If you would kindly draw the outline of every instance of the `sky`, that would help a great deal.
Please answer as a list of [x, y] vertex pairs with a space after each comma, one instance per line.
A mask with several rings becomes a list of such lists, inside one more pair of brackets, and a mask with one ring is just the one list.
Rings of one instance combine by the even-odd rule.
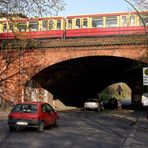
[[123, 0], [64, 0], [65, 4], [66, 4], [65, 9], [66, 10], [58, 14], [61, 16], [75, 15], [84, 14], [92, 14], [96, 13], [113, 12], [120, 12], [125, 11], [132, 10], [132, 7]]

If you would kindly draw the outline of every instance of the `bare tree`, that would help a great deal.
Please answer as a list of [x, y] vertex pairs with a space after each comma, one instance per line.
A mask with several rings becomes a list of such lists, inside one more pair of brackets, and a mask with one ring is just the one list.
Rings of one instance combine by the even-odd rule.
[[[18, 43], [20, 47], [22, 41], [18, 39], [23, 38], [23, 45], [24, 43], [24, 33], [23, 35], [14, 29], [13, 27], [18, 25], [17, 18], [24, 18], [41, 17], [50, 16], [54, 15], [54, 16], [59, 14], [57, 13], [65, 9], [64, 8], [65, 4], [63, 0], [0, 0], [0, 16], [2, 19], [4, 18], [11, 22], [11, 24], [13, 29], [12, 30], [16, 41], [13, 40], [13, 44], [11, 40], [11, 45], [12, 47], [14, 43], [16, 48]], [[2, 41], [0, 37], [0, 43], [1, 45], [5, 44], [7, 48], [9, 45], [10, 47], [9, 41]], [[30, 41], [29, 40], [25, 40], [27, 46], [29, 42], [30, 43]], [[27, 26], [24, 26], [24, 28], [25, 30]], [[32, 44], [34, 42], [32, 41], [31, 41]]]
[[42, 65], [38, 64], [39, 65], [34, 65], [34, 63], [40, 62], [44, 57], [44, 50], [32, 49], [26, 49], [26, 46], [25, 49], [18, 49], [20, 50], [12, 49], [11, 48], [6, 50], [0, 51], [0, 106], [4, 106], [3, 107], [7, 104], [7, 106], [11, 104], [15, 103], [19, 101], [22, 101], [22, 91], [26, 81], [28, 81], [28, 77], [32, 74], [33, 74], [41, 70], [42, 69]]
[[140, 10], [148, 9], [148, 0], [132, 0], [135, 2], [135, 6]]
[[63, 0], [0, 0], [0, 13], [3, 14], [21, 14], [25, 15], [29, 17], [40, 16], [47, 16], [54, 15], [63, 10], [65, 5]]
[[[5, 43], [5, 50], [0, 49], [0, 105], [4, 100], [7, 102], [15, 102], [15, 95], [14, 97], [12, 93], [10, 96], [9, 90], [14, 83], [17, 83], [18, 87], [14, 89], [19, 89], [19, 84], [21, 89], [23, 84], [20, 83], [20, 79], [24, 78], [23, 77], [28, 75], [28, 68], [23, 67], [23, 61], [26, 53], [27, 54], [31, 54], [32, 50], [26, 50], [26, 48], [30, 47], [30, 46], [35, 48], [37, 42], [33, 40], [24, 39], [22, 40], [18, 38], [17, 39], [17, 34], [15, 39], [11, 42], [7, 41], [3, 43]], [[24, 17], [35, 17], [50, 16], [54, 15], [63, 10], [65, 5], [63, 0], [0, 0], [0, 17], [3, 17], [8, 19], [9, 20], [13, 21], [13, 18], [19, 17], [23, 18]], [[30, 68], [34, 68], [34, 72], [35, 71], [41, 67], [34, 67], [30, 66]], [[32, 60], [33, 63], [36, 60], [33, 55]], [[14, 18], [14, 22], [15, 24], [15, 20]], [[18, 95], [20, 98], [19, 94]]]
[[148, 14], [146, 10], [148, 9], [148, 0], [123, 0], [126, 2], [136, 11], [139, 16], [140, 24], [141, 25], [144, 27], [145, 33], [146, 41], [145, 43], [147, 48], [147, 52], [144, 57], [140, 57], [143, 59], [145, 60], [143, 61], [147, 61], [148, 57], [148, 26], [147, 28], [148, 20]]
[[138, 11], [142, 12], [141, 16], [142, 22], [145, 28], [146, 35], [147, 41], [146, 40], [147, 48], [147, 54], [146, 58], [148, 58], [148, 30], [147, 26], [148, 22], [148, 14], [146, 13], [145, 12], [146, 9], [147, 11], [148, 7], [148, 0], [134, 0], [135, 4], [135, 6], [138, 10]]

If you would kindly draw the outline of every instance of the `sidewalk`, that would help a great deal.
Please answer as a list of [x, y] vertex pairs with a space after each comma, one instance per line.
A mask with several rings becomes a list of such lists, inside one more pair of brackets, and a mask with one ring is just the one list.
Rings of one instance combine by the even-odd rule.
[[147, 148], [148, 146], [148, 120], [146, 118], [146, 111], [139, 111], [137, 115], [137, 120], [133, 128], [129, 134], [123, 146], [123, 148]]
[[111, 115], [112, 116], [122, 118], [129, 120], [133, 122], [133, 125], [130, 126], [134, 127], [129, 132], [126, 138], [123, 142], [120, 148], [148, 148], [148, 120], [146, 118], [146, 111], [142, 111], [126, 110], [110, 110], [109, 112], [107, 111], [104, 112], [107, 113]]
[[8, 118], [8, 114], [9, 114], [11, 109], [0, 109], [0, 121], [5, 120]]

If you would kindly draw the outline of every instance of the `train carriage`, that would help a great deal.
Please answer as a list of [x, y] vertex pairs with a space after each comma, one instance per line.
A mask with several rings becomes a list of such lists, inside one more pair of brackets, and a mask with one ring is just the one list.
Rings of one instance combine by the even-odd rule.
[[[88, 37], [105, 36], [124, 35], [138, 34], [142, 34], [146, 31], [145, 30], [139, 16], [136, 12], [129, 12], [125, 13], [117, 13], [99, 14], [86, 15], [68, 16], [66, 19], [66, 37]], [[145, 12], [143, 15], [143, 20], [144, 18], [147, 26], [148, 20], [148, 12]]]
[[59, 39], [66, 38], [87, 37], [92, 37], [113, 36], [119, 36], [137, 34], [137, 35], [144, 34], [147, 28], [148, 24], [148, 11], [144, 11], [146, 12], [140, 12], [140, 14], [144, 21], [146, 26], [146, 29], [142, 22], [140, 16], [135, 12], [131, 12], [111, 13], [82, 15], [68, 16], [66, 18], [58, 16], [57, 17], [37, 18], [23, 18], [21, 17], [17, 18], [13, 18], [13, 21], [11, 20], [8, 21], [6, 18], [0, 18], [0, 40], [15, 39], [15, 38], [24, 39], [48, 39], [55, 38]]
[[63, 38], [65, 25], [65, 21], [63, 17], [52, 17], [48, 18], [37, 18], [27, 19], [21, 18], [14, 20], [7, 21], [6, 19], [0, 21], [0, 39], [10, 39], [19, 38], [24, 39], [22, 38], [29, 39], [37, 39], [54, 38]]

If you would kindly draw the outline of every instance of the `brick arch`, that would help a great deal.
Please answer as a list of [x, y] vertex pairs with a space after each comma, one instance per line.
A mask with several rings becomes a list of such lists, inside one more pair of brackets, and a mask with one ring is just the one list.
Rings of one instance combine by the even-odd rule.
[[[88, 48], [81, 47], [77, 48], [73, 47], [67, 48], [49, 49], [40, 49], [36, 51], [32, 51], [34, 52], [30, 55], [26, 54], [24, 58], [26, 58], [29, 60], [23, 59], [23, 61], [27, 61], [32, 65], [28, 65], [28, 63], [26, 66], [32, 67], [33, 64], [38, 67], [38, 70], [32, 71], [30, 74], [29, 78], [30, 78], [37, 73], [47, 67], [64, 61], [73, 59], [78, 58], [90, 56], [110, 56], [126, 58], [134, 60], [138, 60], [145, 55], [146, 51], [146, 50], [145, 46], [137, 45], [122, 45], [118, 46], [109, 46], [101, 47], [86, 47]], [[34, 59], [33, 61], [31, 60]], [[35, 58], [34, 56], [35, 54]], [[33, 68], [32, 70], [34, 70]]]
[[[73, 58], [64, 58], [64, 60], [63, 60], [63, 58], [57, 60], [55, 60], [56, 62], [48, 67], [49, 67], [55, 64], [56, 65], [56, 64], [61, 62], [62, 63], [63, 62], [64, 63], [64, 61], [68, 61], [69, 62], [69, 60], [73, 61], [73, 59], [76, 59], [79, 58], [79, 59], [82, 59], [83, 57], [90, 57], [93, 58], [94, 55], [93, 56], [89, 54], [88, 54], [87, 55], [85, 54], [85, 56], [77, 56], [77, 55], [75, 56], [75, 55], [73, 55]], [[124, 59], [124, 62], [125, 62], [130, 59], [129, 58], [123, 58], [123, 57], [121, 59]], [[112, 58], [113, 56], [110, 55], [107, 55], [107, 56], [102, 56], [102, 59], [103, 57], [109, 57]], [[116, 59], [120, 59], [120, 56], [114, 56], [114, 57], [119, 57], [119, 58]], [[95, 57], [99, 57], [96, 54]], [[130, 60], [130, 61], [133, 61], [133, 60]], [[43, 74], [45, 71], [43, 71]], [[99, 55], [101, 57], [101, 55]], [[69, 57], [68, 55], [67, 57]], [[118, 81], [119, 83], [120, 81]], [[59, 61], [57, 62], [57, 61]], [[129, 65], [127, 64], [127, 65]], [[46, 54], [47, 55], [47, 54]], [[65, 57], [65, 56], [64, 56]], [[46, 68], [46, 67], [45, 67]], [[46, 81], [45, 81], [46, 82]]]

